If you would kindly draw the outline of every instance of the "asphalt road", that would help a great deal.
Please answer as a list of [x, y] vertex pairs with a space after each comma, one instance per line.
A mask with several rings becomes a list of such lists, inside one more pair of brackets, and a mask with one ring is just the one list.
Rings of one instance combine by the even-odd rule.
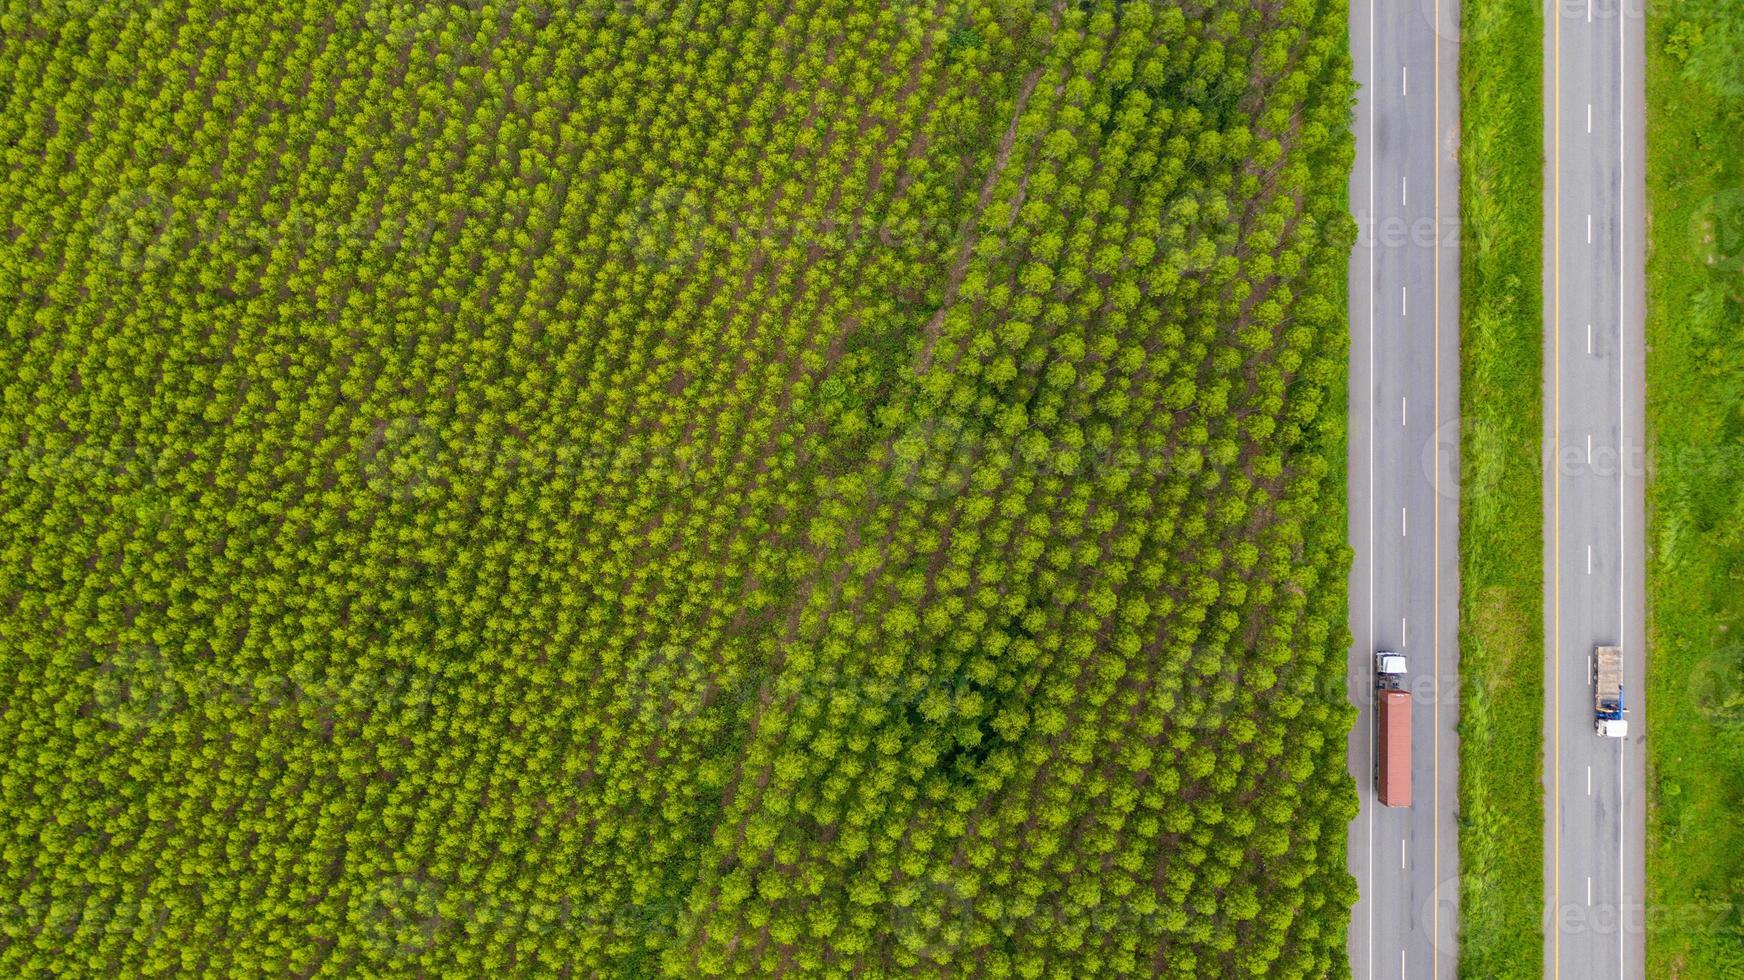
[[[1346, 680], [1360, 716], [1348, 740], [1348, 765], [1362, 804], [1348, 831], [1349, 867], [1360, 888], [1347, 940], [1352, 972], [1356, 979], [1454, 977], [1457, 958], [1457, 610], [1458, 214], [1457, 187], [1458, 85], [1457, 0], [1351, 0], [1351, 46], [1360, 95], [1354, 122], [1357, 152], [1349, 196], [1362, 233], [1349, 264], [1351, 339], [1349, 473], [1350, 542], [1355, 553], [1350, 582], [1352, 637]], [[1373, 653], [1384, 648], [1407, 654], [1413, 698], [1412, 807], [1390, 808], [1377, 805], [1374, 776]]]
[[[1643, 420], [1644, 65], [1640, 0], [1565, 0], [1546, 9], [1545, 337], [1546, 543], [1545, 787], [1546, 960], [1545, 977], [1589, 980], [1644, 977], [1644, 740], [1651, 723], [1644, 709]], [[1596, 644], [1623, 646], [1630, 735], [1622, 740], [1594, 734], [1590, 657]]]

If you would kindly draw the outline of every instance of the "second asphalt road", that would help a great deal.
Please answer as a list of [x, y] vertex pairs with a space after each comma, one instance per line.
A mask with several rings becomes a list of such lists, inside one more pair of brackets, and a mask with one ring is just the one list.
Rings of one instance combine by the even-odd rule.
[[[1645, 744], [1643, 590], [1643, 84], [1642, 24], [1638, 5], [1591, 1], [1546, 7], [1545, 437], [1548, 465], [1545, 477], [1545, 791], [1546, 980], [1628, 980], [1646, 975], [1642, 942]], [[1602, 738], [1594, 733], [1591, 656], [1597, 644], [1620, 645], [1624, 656], [1623, 692], [1630, 707], [1627, 738]]]

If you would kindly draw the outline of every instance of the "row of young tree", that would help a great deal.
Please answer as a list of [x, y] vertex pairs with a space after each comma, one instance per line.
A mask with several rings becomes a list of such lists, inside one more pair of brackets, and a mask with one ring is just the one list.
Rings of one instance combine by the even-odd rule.
[[7, 322], [0, 365], [0, 630], [13, 699], [0, 724], [12, 766], [0, 780], [7, 972], [533, 975], [1321, 976], [1340, 972], [1348, 902], [1342, 687], [1344, 540], [1339, 481], [1349, 79], [1338, 4], [806, 3], [403, 4], [379, 0], [240, 6], [212, 3], [9, 10], [4, 128]]

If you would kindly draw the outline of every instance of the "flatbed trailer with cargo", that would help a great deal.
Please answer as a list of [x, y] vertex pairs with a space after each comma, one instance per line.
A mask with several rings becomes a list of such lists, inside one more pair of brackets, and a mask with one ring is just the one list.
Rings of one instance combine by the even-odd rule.
[[1601, 645], [1595, 647], [1593, 659], [1593, 677], [1595, 720], [1595, 733], [1604, 737], [1626, 737], [1628, 729], [1624, 696], [1622, 650], [1619, 646]]

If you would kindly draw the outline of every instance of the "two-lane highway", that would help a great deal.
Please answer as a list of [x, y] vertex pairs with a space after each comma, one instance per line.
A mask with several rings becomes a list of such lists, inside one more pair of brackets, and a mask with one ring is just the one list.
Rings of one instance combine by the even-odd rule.
[[[1546, 137], [1545, 540], [1546, 590], [1545, 827], [1545, 977], [1585, 980], [1644, 977], [1643, 930], [1644, 742], [1649, 722], [1644, 706], [1643, 545], [1643, 235], [1643, 44], [1640, 0], [1559, 0], [1545, 16]], [[1627, 738], [1602, 738], [1594, 732], [1592, 653], [1597, 644], [1622, 646], [1629, 731]]]
[[[1349, 265], [1351, 339], [1349, 474], [1350, 542], [1355, 554], [1350, 580], [1352, 645], [1347, 671], [1350, 694], [1360, 714], [1348, 742], [1348, 764], [1362, 804], [1348, 832], [1349, 866], [1360, 888], [1347, 940], [1354, 978], [1452, 978], [1457, 964], [1457, 621], [1458, 203], [1457, 198], [1458, 60], [1456, 0], [1351, 0], [1351, 44], [1359, 97], [1354, 123], [1357, 153], [1349, 194], [1361, 231]], [[1412, 703], [1412, 805], [1406, 809], [1379, 806], [1375, 790], [1374, 652], [1385, 649], [1406, 654]]]

